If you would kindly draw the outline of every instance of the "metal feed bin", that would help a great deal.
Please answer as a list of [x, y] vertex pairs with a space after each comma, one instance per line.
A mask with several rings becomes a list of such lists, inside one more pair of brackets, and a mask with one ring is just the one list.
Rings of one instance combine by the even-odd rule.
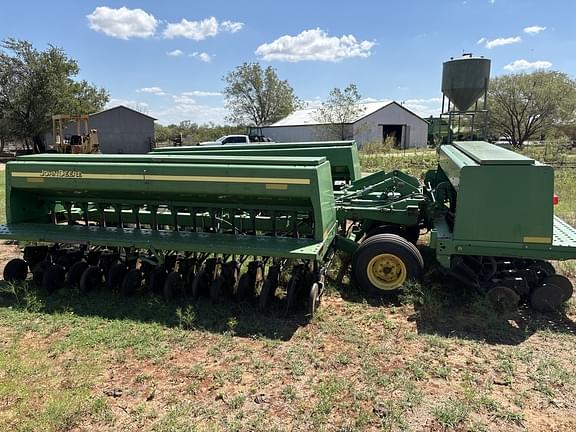
[[490, 76], [490, 67], [491, 63], [490, 59], [471, 57], [461, 57], [463, 58], [454, 59], [443, 63], [442, 92], [446, 95], [459, 111], [466, 111], [481, 97], [486, 93]]

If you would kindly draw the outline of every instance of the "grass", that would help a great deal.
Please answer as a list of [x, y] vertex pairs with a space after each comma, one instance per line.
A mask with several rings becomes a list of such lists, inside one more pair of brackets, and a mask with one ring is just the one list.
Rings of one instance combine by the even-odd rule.
[[[482, 300], [460, 287], [438, 283], [408, 288], [396, 303], [372, 302], [353, 291], [330, 286], [317, 317], [307, 326], [301, 315], [286, 315], [281, 305], [264, 314], [251, 304], [176, 301], [167, 303], [151, 294], [128, 298], [104, 290], [83, 295], [76, 290], [63, 290], [51, 296], [25, 285], [0, 284], [0, 430], [23, 431], [121, 431], [289, 431], [439, 430], [473, 431], [576, 430], [573, 412], [576, 402], [576, 309], [572, 302], [563, 314], [545, 316], [522, 309], [513, 314], [498, 315]], [[437, 164], [434, 151], [388, 156], [377, 154], [362, 155], [362, 165], [370, 170], [401, 167], [416, 175]], [[556, 173], [556, 192], [560, 197], [557, 213], [574, 224], [576, 220], [576, 170], [562, 167]], [[561, 272], [575, 278], [574, 265], [556, 264]]]

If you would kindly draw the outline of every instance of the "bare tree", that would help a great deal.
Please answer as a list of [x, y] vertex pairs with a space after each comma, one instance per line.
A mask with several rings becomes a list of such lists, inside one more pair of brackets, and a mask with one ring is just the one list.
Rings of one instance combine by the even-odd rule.
[[314, 116], [316, 121], [321, 124], [321, 130], [323, 135], [327, 138], [345, 140], [352, 139], [353, 135], [352, 124], [365, 110], [360, 104], [361, 96], [355, 84], [350, 84], [342, 90], [339, 88], [334, 88], [330, 93], [328, 98], [316, 111]]

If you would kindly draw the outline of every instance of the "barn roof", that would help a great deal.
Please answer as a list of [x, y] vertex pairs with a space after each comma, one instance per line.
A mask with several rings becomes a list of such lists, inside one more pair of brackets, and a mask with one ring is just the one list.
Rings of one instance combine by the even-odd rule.
[[[294, 126], [309, 125], [322, 124], [316, 120], [316, 116], [317, 108], [309, 108], [296, 111], [286, 117], [271, 125], [271, 127], [282, 126]], [[380, 101], [376, 102], [361, 103], [359, 107], [363, 108], [361, 113], [349, 123], [353, 123], [387, 106], [395, 102], [393, 101]]]
[[[317, 108], [306, 109], [298, 110], [268, 127], [299, 126], [322, 124], [316, 120], [316, 116]], [[394, 104], [426, 123], [426, 120], [425, 120], [404, 106], [394, 101], [377, 101], [375, 102], [361, 103], [360, 105], [363, 109], [360, 115], [353, 119], [350, 123], [354, 123], [388, 106]]]
[[122, 109], [127, 110], [145, 117], [149, 118], [153, 120], [157, 120], [157, 119], [151, 116], [131, 108], [127, 107], [123, 105], [116, 105], [118, 106], [111, 107], [95, 113], [90, 114], [90, 116], [94, 116], [98, 115], [115, 110]]

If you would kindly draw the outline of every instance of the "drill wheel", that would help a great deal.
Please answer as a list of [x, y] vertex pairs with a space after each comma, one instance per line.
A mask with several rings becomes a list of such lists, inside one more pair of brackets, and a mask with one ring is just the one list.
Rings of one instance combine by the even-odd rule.
[[66, 280], [66, 284], [70, 287], [76, 287], [79, 285], [83, 272], [88, 268], [88, 264], [82, 260], [73, 264], [69, 269], [67, 273]]
[[42, 288], [46, 290], [50, 295], [56, 291], [61, 288], [65, 281], [65, 271], [64, 267], [56, 264], [52, 264], [46, 268], [42, 276]]
[[89, 266], [84, 271], [80, 280], [80, 290], [84, 292], [92, 291], [98, 289], [101, 285], [103, 281], [103, 276], [102, 271], [99, 267], [93, 266]]
[[566, 277], [558, 274], [553, 274], [555, 275], [548, 276], [543, 283], [556, 285], [562, 292], [562, 302], [566, 302], [572, 297], [574, 289], [572, 284], [570, 280]]
[[520, 301], [520, 297], [512, 288], [504, 286], [496, 286], [487, 291], [486, 297], [492, 305], [496, 311], [501, 313], [506, 312], [510, 312], [516, 310], [518, 306]]
[[170, 301], [183, 294], [184, 286], [184, 282], [179, 272], [173, 271], [167, 275], [164, 284], [163, 289], [163, 293], [165, 300]]
[[544, 283], [532, 290], [530, 297], [530, 304], [535, 311], [548, 313], [553, 312], [559, 308], [564, 301], [566, 295], [566, 291], [557, 285], [550, 283]]
[[320, 285], [316, 282], [312, 284], [309, 294], [307, 305], [307, 319], [312, 320], [318, 308], [320, 303]]
[[20, 282], [25, 280], [27, 276], [28, 272], [28, 265], [24, 259], [18, 258], [14, 258], [7, 263], [4, 269], [3, 274], [4, 281], [9, 282]]

